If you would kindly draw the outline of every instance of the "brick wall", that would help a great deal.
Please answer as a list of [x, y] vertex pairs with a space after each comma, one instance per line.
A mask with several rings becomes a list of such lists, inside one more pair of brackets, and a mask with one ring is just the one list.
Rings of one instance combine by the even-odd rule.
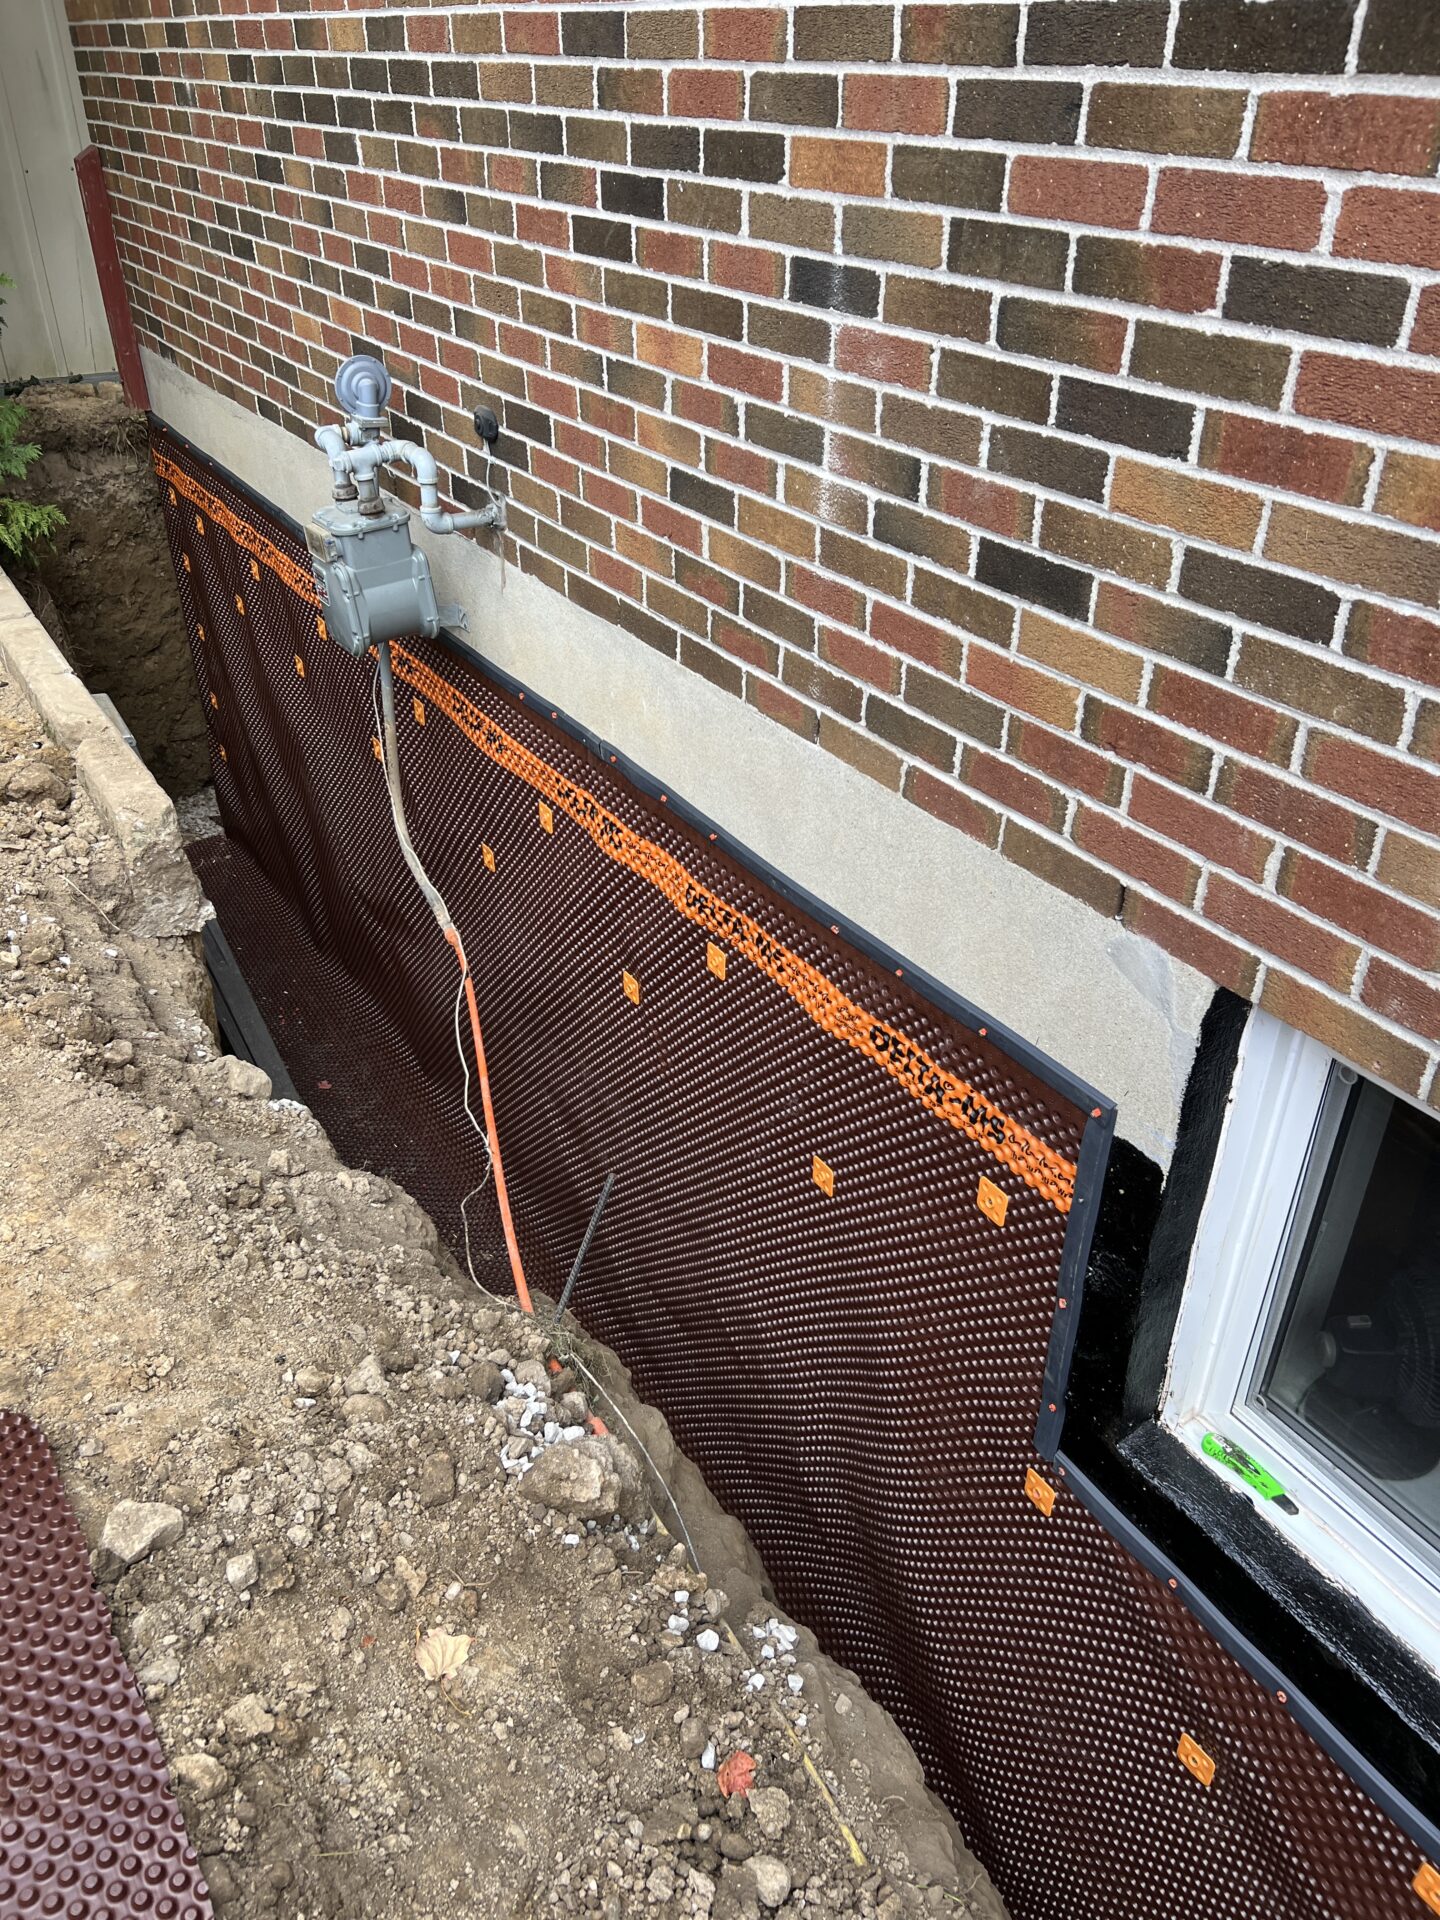
[[1440, 11], [1425, 0], [1026, 0], [1019, 4], [333, 6], [278, 0], [69, 0], [82, 89], [107, 165], [141, 338], [193, 375], [308, 441], [339, 358], [361, 345], [383, 352], [401, 388], [399, 406], [471, 505], [485, 468], [466, 414], [480, 400], [501, 410], [518, 564], [796, 734], [1411, 1092], [1434, 1100], [1440, 1016], [1440, 216]]

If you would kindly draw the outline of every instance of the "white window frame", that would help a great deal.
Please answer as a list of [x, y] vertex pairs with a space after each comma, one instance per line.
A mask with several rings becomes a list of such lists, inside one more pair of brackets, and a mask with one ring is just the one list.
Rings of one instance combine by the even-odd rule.
[[[1331, 1460], [1259, 1405], [1247, 1404], [1277, 1301], [1288, 1280], [1296, 1221], [1307, 1202], [1307, 1176], [1324, 1172], [1339, 1127], [1333, 1075], [1352, 1083], [1361, 1076], [1318, 1043], [1257, 1010], [1247, 1025], [1177, 1323], [1160, 1418], [1204, 1464], [1241, 1492], [1303, 1555], [1355, 1597], [1428, 1665], [1440, 1674], [1440, 1557]], [[1208, 1431], [1232, 1441], [1275, 1475], [1298, 1510], [1289, 1514], [1201, 1451], [1201, 1441]]]

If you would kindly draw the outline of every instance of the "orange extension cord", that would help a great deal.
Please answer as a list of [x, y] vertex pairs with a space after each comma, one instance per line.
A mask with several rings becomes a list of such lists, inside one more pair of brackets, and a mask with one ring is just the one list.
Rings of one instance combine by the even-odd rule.
[[[379, 644], [377, 681], [383, 715], [376, 709], [380, 753], [396, 832], [404, 859], [460, 964], [482, 1101], [485, 1137], [494, 1176], [501, 1221], [518, 1303], [525, 1313], [534, 1311], [514, 1228], [505, 1177], [472, 976], [458, 930], [444, 900], [428, 876], [411, 840], [405, 815], [394, 704], [393, 673], [389, 641]], [[467, 1091], [466, 1110], [472, 1120]], [[457, 1003], [456, 1037], [459, 1042]]]
[[532, 1314], [533, 1308], [512, 1219], [489, 1083], [481, 1029], [471, 973], [458, 929], [453, 924], [443, 929], [445, 938], [452, 947], [461, 967], [487, 1137], [495, 1181], [497, 1200], [516, 1293], [522, 1311]]

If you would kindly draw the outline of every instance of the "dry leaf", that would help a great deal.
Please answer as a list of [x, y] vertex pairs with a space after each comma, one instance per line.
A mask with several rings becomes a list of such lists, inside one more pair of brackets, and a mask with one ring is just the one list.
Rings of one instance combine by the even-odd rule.
[[752, 1756], [744, 1750], [737, 1750], [729, 1756], [717, 1771], [717, 1785], [724, 1796], [747, 1795], [755, 1779], [756, 1765]]
[[436, 1628], [417, 1642], [414, 1658], [428, 1679], [442, 1683], [459, 1670], [467, 1661], [472, 1641], [470, 1636], [453, 1635]]

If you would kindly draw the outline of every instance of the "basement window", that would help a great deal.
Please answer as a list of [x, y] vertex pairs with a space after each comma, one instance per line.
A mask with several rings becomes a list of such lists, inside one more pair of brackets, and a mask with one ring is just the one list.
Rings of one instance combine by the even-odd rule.
[[1345, 1588], [1430, 1666], [1440, 1672], [1440, 1121], [1335, 1059], [1322, 1046], [1257, 1011], [1249, 1023], [1174, 1341], [1162, 1419], [1197, 1455], [1248, 1495], [1294, 1547]]

